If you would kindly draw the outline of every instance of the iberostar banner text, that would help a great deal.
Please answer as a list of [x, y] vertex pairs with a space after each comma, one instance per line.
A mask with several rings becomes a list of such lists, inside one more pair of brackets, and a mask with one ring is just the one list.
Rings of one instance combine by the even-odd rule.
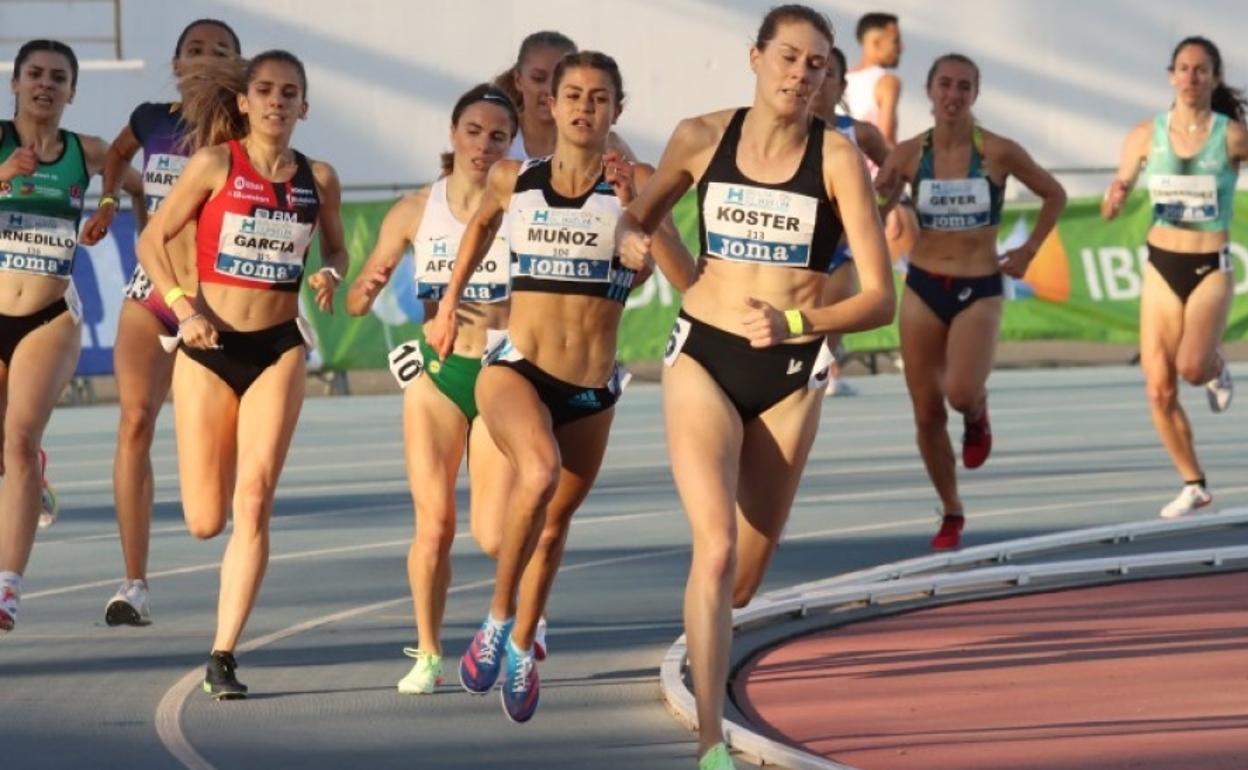
[[[1120, 219], [1106, 224], [1100, 218], [1096, 199], [1071, 200], [1053, 235], [1045, 243], [1024, 280], [1008, 282], [1003, 339], [1064, 339], [1129, 343], [1137, 340], [1139, 296], [1150, 212], [1143, 194], [1136, 194]], [[420, 309], [412, 294], [413, 272], [410, 257], [403, 262], [369, 318], [350, 319], [339, 306], [334, 316], [311, 314], [319, 339], [319, 351], [327, 369], [384, 368], [386, 352], [398, 343], [419, 335]], [[658, 274], [634, 291], [628, 302], [621, 330], [620, 355], [624, 361], [660, 360], [666, 338], [678, 308], [679, 296]], [[1229, 339], [1241, 339], [1248, 330], [1248, 236], [1248, 194], [1237, 194], [1232, 247], [1236, 296], [1227, 333]], [[389, 203], [347, 203], [342, 209], [352, 261], [349, 278], [354, 278], [367, 256]], [[1024, 241], [1037, 209], [1021, 206], [1007, 208], [1000, 230], [1000, 251], [1004, 251]], [[848, 336], [846, 345], [853, 350], [896, 349], [898, 341], [896, 325], [872, 332]], [[697, 250], [697, 213], [693, 195], [687, 195], [674, 212], [676, 223], [692, 253]]]

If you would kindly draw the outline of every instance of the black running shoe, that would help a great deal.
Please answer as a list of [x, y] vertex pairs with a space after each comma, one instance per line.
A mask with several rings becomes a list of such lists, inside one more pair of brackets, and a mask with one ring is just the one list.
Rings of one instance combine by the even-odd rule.
[[235, 674], [237, 667], [236, 660], [231, 652], [213, 651], [206, 667], [206, 675], [202, 686], [204, 691], [218, 700], [246, 699], [248, 687], [238, 681]]

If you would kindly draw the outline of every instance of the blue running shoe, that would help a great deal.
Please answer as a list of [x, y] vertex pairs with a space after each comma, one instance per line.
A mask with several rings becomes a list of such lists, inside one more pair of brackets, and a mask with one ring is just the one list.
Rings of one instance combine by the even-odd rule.
[[488, 615], [481, 627], [475, 635], [468, 649], [461, 658], [459, 666], [459, 675], [462, 686], [471, 694], [486, 695], [493, 687], [499, 675], [504, 646], [509, 639], [514, 619], [499, 622]]
[[514, 723], [524, 723], [531, 719], [538, 707], [540, 695], [540, 682], [537, 669], [537, 662], [533, 651], [521, 652], [509, 641], [507, 645], [507, 673], [500, 693], [504, 712]]

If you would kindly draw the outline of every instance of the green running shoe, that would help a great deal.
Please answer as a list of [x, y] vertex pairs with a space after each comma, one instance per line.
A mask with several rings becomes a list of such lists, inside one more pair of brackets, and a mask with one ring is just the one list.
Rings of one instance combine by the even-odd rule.
[[702, 756], [699, 761], [699, 770], [735, 770], [736, 767], [731, 758], [727, 746], [722, 742], [715, 745]]

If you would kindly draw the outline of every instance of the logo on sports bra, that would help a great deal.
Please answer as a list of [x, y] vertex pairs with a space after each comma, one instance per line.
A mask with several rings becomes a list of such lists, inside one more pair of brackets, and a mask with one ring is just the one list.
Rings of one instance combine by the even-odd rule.
[[986, 227], [991, 224], [992, 206], [990, 187], [987, 178], [978, 177], [967, 179], [925, 179], [920, 182], [916, 204], [920, 226], [925, 229], [952, 231], [968, 230]]
[[708, 185], [702, 209], [706, 232], [708, 254], [728, 260], [753, 263], [801, 267], [809, 265], [818, 203], [813, 197], [787, 191], [713, 182]]

